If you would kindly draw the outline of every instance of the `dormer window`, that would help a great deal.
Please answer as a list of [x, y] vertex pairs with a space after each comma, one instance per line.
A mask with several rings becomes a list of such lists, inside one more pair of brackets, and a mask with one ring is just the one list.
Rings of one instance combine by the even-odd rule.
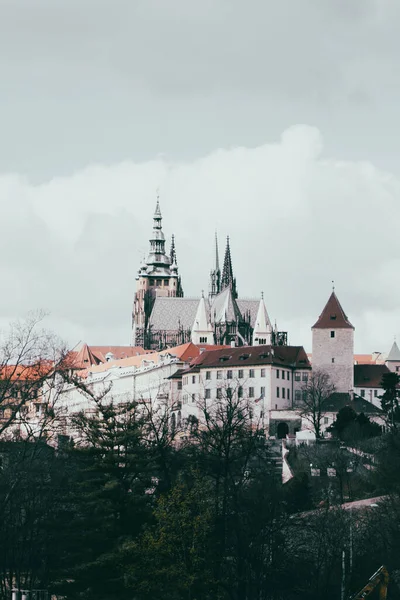
[[330, 316], [330, 320], [336, 320], [337, 316], [336, 314], [331, 314]]
[[239, 357], [240, 360], [244, 360], [248, 359], [250, 355], [248, 354], [241, 354]]
[[219, 359], [220, 362], [224, 362], [229, 360], [230, 357], [228, 356], [221, 356]]

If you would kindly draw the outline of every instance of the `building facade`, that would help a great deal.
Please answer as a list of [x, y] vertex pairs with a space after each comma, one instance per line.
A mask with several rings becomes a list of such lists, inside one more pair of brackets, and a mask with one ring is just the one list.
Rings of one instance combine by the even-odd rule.
[[193, 341], [201, 343], [222, 345], [233, 343], [237, 346], [257, 344], [287, 345], [287, 332], [279, 332], [276, 326], [272, 328], [263, 299], [243, 299], [238, 297], [236, 281], [233, 270], [229, 236], [227, 240], [222, 272], [219, 265], [218, 242], [215, 238], [215, 265], [210, 274], [210, 289], [208, 297], [185, 298], [177, 264], [174, 238], [172, 238], [171, 250], [168, 256], [165, 250], [165, 238], [162, 228], [162, 218], [159, 203], [157, 200], [148, 258], [140, 267], [136, 280], [136, 290], [132, 315], [132, 342], [134, 346], [140, 346], [147, 350], [160, 350]]
[[202, 353], [185, 371], [177, 373], [174, 378], [176, 387], [180, 381], [182, 416], [183, 422], [187, 422], [194, 418], [201, 420], [201, 407], [207, 402], [212, 403], [230, 396], [249, 403], [254, 420], [270, 435], [282, 437], [288, 433], [294, 433], [301, 428], [301, 419], [296, 411], [296, 403], [301, 399], [302, 387], [308, 379], [311, 367], [303, 347], [285, 346], [258, 345], [246, 347], [231, 347]]

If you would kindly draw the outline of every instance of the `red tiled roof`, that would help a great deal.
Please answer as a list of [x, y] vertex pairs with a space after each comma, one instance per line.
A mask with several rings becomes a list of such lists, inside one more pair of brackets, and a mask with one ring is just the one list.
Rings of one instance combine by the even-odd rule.
[[354, 366], [354, 386], [358, 388], [381, 388], [381, 384], [382, 376], [387, 373], [390, 373], [390, 371], [386, 365], [382, 364], [359, 364]]
[[271, 364], [278, 366], [292, 367], [310, 369], [311, 366], [308, 360], [306, 352], [302, 346], [275, 346], [266, 345], [260, 346], [227, 347], [223, 349], [203, 352], [196, 360], [191, 363], [191, 367], [196, 368], [203, 367], [240, 366], [253, 366]]
[[19, 381], [36, 381], [47, 378], [54, 370], [54, 364], [52, 361], [44, 360], [32, 365], [26, 365], [22, 364], [16, 365], [5, 365], [0, 370], [0, 380]]
[[313, 326], [312, 329], [316, 328], [321, 329], [341, 329], [345, 328], [350, 329], [354, 329], [353, 325], [349, 321], [334, 291], [333, 291], [330, 297], [317, 321]]
[[106, 354], [112, 354], [115, 360], [117, 360], [129, 357], [136, 356], [146, 353], [142, 347], [136, 346], [89, 346], [90, 350], [99, 358], [101, 359], [101, 362], [106, 362]]

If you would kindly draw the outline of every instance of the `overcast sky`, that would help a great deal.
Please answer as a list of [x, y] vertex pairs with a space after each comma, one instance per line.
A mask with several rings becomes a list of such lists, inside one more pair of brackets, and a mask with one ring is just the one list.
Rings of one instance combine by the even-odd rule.
[[186, 295], [195, 296], [208, 289], [208, 273], [212, 266], [213, 238], [216, 227], [222, 241], [230, 233], [233, 262], [240, 296], [257, 296], [263, 291], [270, 317], [289, 332], [289, 341], [311, 349], [310, 329], [331, 293], [331, 280], [335, 280], [337, 294], [356, 329], [357, 352], [387, 351], [400, 331], [400, 169], [399, 165], [400, 47], [400, 3], [396, 0], [46, 0], [0, 0], [0, 229], [0, 324], [40, 307], [51, 312], [51, 326], [71, 344], [82, 340], [96, 344], [129, 344], [135, 277], [143, 252], [147, 252], [157, 187], [160, 191], [165, 235], [175, 233], [179, 265]]

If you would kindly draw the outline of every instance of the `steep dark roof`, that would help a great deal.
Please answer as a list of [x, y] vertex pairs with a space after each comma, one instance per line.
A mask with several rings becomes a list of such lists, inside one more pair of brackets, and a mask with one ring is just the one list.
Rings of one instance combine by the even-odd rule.
[[231, 366], [240, 367], [253, 366], [270, 364], [277, 366], [312, 369], [303, 346], [277, 346], [265, 345], [263, 346], [254, 346], [232, 347], [221, 350], [205, 351], [196, 359], [191, 364], [192, 367], [203, 367], [218, 368]]
[[345, 328], [350, 329], [354, 329], [353, 325], [349, 321], [334, 291], [333, 291], [330, 297], [317, 321], [312, 328], [323, 329], [341, 329]]
[[353, 400], [348, 393], [343, 393], [335, 392], [328, 398], [323, 407], [323, 412], [330, 412], [337, 413], [341, 409], [347, 406], [351, 407], [356, 413], [373, 414], [379, 415], [383, 412], [371, 403], [356, 394]]
[[381, 381], [384, 374], [390, 373], [389, 369], [386, 365], [382, 364], [360, 364], [358, 365], [354, 365], [354, 386], [358, 388], [381, 388]]

